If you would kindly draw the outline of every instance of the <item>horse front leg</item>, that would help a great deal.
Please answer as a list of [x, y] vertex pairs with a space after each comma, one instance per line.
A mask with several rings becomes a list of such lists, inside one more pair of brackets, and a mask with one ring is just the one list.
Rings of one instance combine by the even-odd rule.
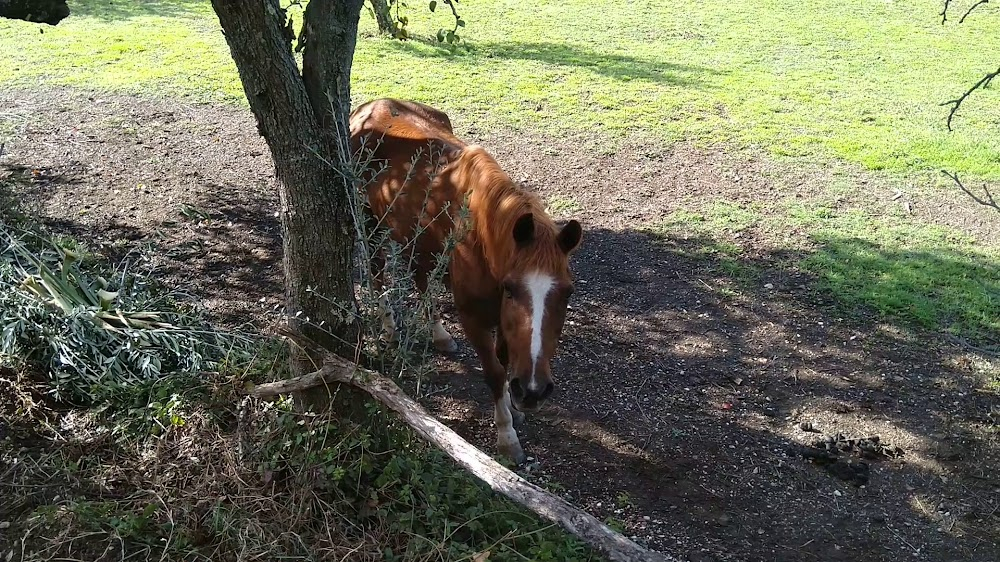
[[[506, 381], [506, 373], [509, 366], [509, 358], [508, 345], [502, 329], [499, 325], [496, 329], [495, 343], [496, 349], [496, 356], [504, 369]], [[511, 406], [509, 390], [509, 384], [504, 384], [504, 398], [513, 417], [513, 422], [515, 427], [521, 427], [525, 419], [525, 414]]]
[[479, 321], [461, 313], [466, 337], [477, 353], [482, 365], [486, 382], [491, 392], [494, 403], [494, 418], [497, 431], [497, 447], [500, 452], [518, 464], [524, 463], [527, 458], [523, 450], [514, 426], [514, 416], [519, 414], [523, 420], [523, 414], [515, 410], [511, 404], [508, 386], [506, 369], [498, 358], [490, 328], [485, 326]]

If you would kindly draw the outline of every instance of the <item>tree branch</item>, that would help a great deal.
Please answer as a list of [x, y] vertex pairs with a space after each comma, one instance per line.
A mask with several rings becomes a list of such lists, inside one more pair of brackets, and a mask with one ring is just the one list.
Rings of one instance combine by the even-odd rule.
[[993, 194], [989, 190], [985, 183], [983, 184], [984, 197], [979, 197], [969, 189], [960, 181], [957, 173], [952, 174], [942, 169], [942, 173], [953, 180], [957, 184], [959, 188], [969, 196], [976, 202], [984, 206], [1000, 211], [1000, 206], [994, 198]]
[[947, 13], [950, 6], [951, 0], [944, 0], [942, 13], [938, 14], [942, 16], [942, 25], [946, 24], [947, 18]]
[[485, 482], [494, 490], [523, 505], [539, 515], [562, 526], [568, 531], [617, 562], [678, 562], [675, 558], [647, 550], [607, 526], [591, 515], [578, 509], [567, 502], [526, 481], [462, 438], [427, 412], [388, 378], [363, 368], [338, 356], [326, 352], [324, 356], [324, 367], [319, 371], [294, 378], [260, 385], [250, 392], [256, 397], [268, 397], [332, 383], [347, 383], [362, 389], [397, 413], [420, 435], [445, 452], [463, 467]]
[[989, 86], [993, 79], [1000, 75], [1000, 67], [997, 70], [987, 74], [959, 97], [939, 104], [943, 106], [951, 105], [952, 106], [947, 119], [947, 126], [949, 131], [952, 131], [952, 123], [953, 119], [961, 105], [976, 89], [985, 89]]
[[43, 23], [55, 26], [62, 20], [70, 15], [70, 10], [65, 0], [0, 0], [0, 17], [38, 23]]
[[989, 0], [979, 0], [976, 4], [972, 5], [960, 19], [958, 23], [964, 23], [965, 19], [971, 14], [971, 12], [981, 5], [989, 3]]

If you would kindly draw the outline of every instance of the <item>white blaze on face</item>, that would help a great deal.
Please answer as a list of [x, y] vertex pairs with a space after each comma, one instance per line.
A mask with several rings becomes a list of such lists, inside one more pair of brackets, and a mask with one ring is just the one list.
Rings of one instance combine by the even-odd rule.
[[524, 281], [531, 299], [531, 346], [532, 374], [528, 385], [529, 389], [538, 390], [535, 378], [537, 363], [541, 355], [542, 347], [542, 331], [546, 298], [555, 283], [553, 277], [539, 272], [534, 272], [525, 276]]

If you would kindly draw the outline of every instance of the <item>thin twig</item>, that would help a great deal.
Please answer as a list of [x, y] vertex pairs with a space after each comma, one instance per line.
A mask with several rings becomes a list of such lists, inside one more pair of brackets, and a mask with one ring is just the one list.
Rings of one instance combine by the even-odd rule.
[[994, 357], [1000, 357], [1000, 346], [990, 345], [992, 346], [977, 346], [960, 337], [952, 335], [948, 335], [950, 339], [959, 345], [969, 350], [977, 352]]
[[947, 126], [949, 131], [952, 131], [952, 123], [953, 119], [961, 105], [976, 89], [986, 89], [990, 84], [993, 79], [1000, 75], [1000, 67], [995, 72], [988, 73], [965, 92], [957, 98], [943, 102], [939, 105], [944, 106], [950, 105], [952, 106], [947, 119]]
[[950, 6], [951, 0], [944, 0], [943, 9], [939, 15], [943, 16], [942, 17], [942, 25], [946, 24], [947, 18], [947, 13]]
[[979, 197], [964, 185], [960, 180], [957, 173], [951, 173], [942, 169], [942, 173], [954, 181], [963, 192], [964, 192], [976, 202], [981, 205], [992, 208], [1000, 212], [1000, 203], [997, 202], [985, 183], [983, 185], [984, 197]]
[[976, 4], [972, 5], [960, 19], [959, 22], [960, 24], [964, 22], [966, 18], [970, 15], [972, 11], [981, 5], [989, 3], [989, 0], [979, 0]]

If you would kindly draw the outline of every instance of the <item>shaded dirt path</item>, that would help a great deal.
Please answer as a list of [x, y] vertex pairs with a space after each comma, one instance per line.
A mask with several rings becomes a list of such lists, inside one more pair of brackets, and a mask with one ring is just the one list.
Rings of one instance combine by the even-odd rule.
[[[875, 321], [843, 320], [775, 245], [748, 231], [740, 260], [761, 271], [769, 287], [733, 286], [712, 254], [701, 251], [715, 242], [699, 236], [655, 237], [642, 232], [672, 209], [696, 209], [715, 200], [766, 201], [797, 194], [807, 200], [823, 190], [828, 172], [818, 168], [779, 176], [781, 169], [761, 158], [740, 158], [689, 147], [634, 143], [610, 152], [592, 138], [542, 139], [509, 132], [478, 132], [453, 115], [460, 134], [491, 149], [514, 176], [551, 199], [573, 199], [587, 231], [574, 265], [579, 283], [555, 370], [559, 390], [552, 406], [530, 419], [520, 433], [529, 453], [538, 460], [527, 473], [600, 518], [611, 518], [640, 540], [688, 560], [988, 561], [1000, 559], [1000, 482], [994, 470], [1000, 460], [1000, 400], [984, 389], [974, 366], [983, 359], [940, 338], [917, 335]], [[272, 322], [270, 310], [281, 299], [279, 231], [269, 155], [247, 111], [66, 91], [0, 91], [4, 131], [11, 131], [0, 172], [35, 175], [25, 197], [47, 222], [119, 255], [143, 243], [156, 247], [166, 278], [201, 300], [217, 317], [230, 324]], [[476, 373], [471, 352], [460, 338], [460, 356], [442, 360], [424, 402], [460, 433], [492, 452], [494, 434], [486, 390]], [[859, 487], [787, 451], [821, 436], [808, 428], [852, 438], [876, 435], [905, 455], [871, 461], [866, 486]], [[956, 204], [941, 219], [996, 242], [997, 231], [974, 212]], [[889, 184], [869, 186], [872, 193], [889, 190]], [[879, 196], [861, 204], [881, 205]]]

